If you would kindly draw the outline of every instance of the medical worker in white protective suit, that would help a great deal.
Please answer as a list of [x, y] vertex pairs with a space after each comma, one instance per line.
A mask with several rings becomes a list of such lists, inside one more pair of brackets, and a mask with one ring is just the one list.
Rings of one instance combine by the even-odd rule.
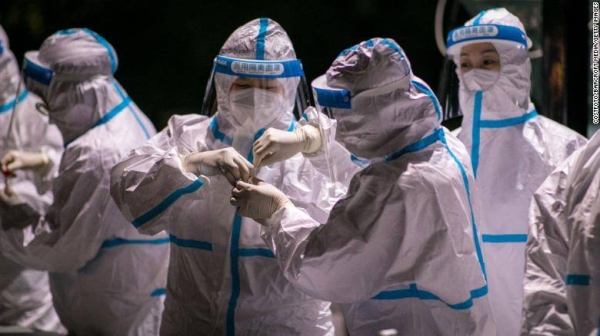
[[[17, 62], [9, 47], [9, 41], [4, 30], [0, 26], [0, 158], [4, 157], [9, 151], [14, 150], [24, 157], [29, 169], [15, 172], [9, 175], [9, 192], [15, 192], [22, 198], [27, 199], [38, 209], [47, 209], [52, 202], [51, 183], [55, 176], [62, 151], [62, 139], [57, 128], [48, 124], [48, 117], [36, 110], [36, 104], [41, 103], [40, 99], [21, 85], [21, 79]], [[0, 248], [0, 325], [16, 325], [54, 332], [64, 331], [53, 307], [48, 281], [48, 272], [28, 269], [6, 258]], [[8, 218], [0, 217], [0, 225], [5, 226], [10, 225]], [[0, 189], [6, 189], [5, 179], [0, 182]], [[9, 134], [11, 119], [13, 119], [13, 124]]]
[[[252, 170], [252, 142], [270, 127], [290, 132], [302, 138], [320, 137], [315, 127], [305, 128], [296, 123], [293, 112], [298, 89], [304, 74], [287, 33], [272, 19], [260, 18], [249, 22], [235, 30], [225, 43], [214, 61], [214, 81], [219, 111], [211, 118], [198, 115], [173, 116], [165, 129], [113, 169], [111, 193], [121, 210], [140, 232], [152, 235], [166, 229], [171, 237], [171, 256], [166, 300], [161, 335], [334, 335], [329, 302], [317, 300], [301, 292], [283, 276], [277, 261], [260, 236], [260, 225], [250, 219], [242, 219], [228, 203], [235, 180], [248, 180]], [[286, 191], [292, 200], [319, 221], [324, 221], [336, 200], [329, 195], [327, 176], [318, 172], [303, 155], [299, 154], [286, 161], [263, 167], [254, 174]], [[306, 141], [305, 153], [320, 151], [319, 143]]]
[[531, 79], [531, 64], [527, 52], [530, 42], [519, 19], [503, 8], [484, 11], [461, 27], [450, 32], [447, 40], [448, 54], [455, 62], [460, 83], [459, 102], [464, 117], [458, 138], [463, 142], [471, 155], [473, 170], [475, 174], [484, 221], [481, 230], [484, 256], [486, 261], [491, 300], [500, 335], [513, 336], [518, 334], [521, 314], [525, 251], [528, 229], [528, 211], [533, 193], [550, 173], [575, 150], [587, 141], [583, 137], [568, 128], [538, 114], [530, 99]]
[[[339, 303], [350, 335], [375, 335], [382, 329], [395, 328], [399, 335], [495, 335], [496, 326], [491, 314], [484, 268], [477, 231], [478, 212], [471, 200], [475, 193], [469, 159], [463, 145], [444, 128], [440, 126], [440, 108], [437, 100], [427, 85], [412, 73], [409, 62], [402, 50], [393, 40], [376, 38], [361, 43], [343, 52], [333, 63], [325, 75], [311, 83], [319, 105], [330, 110], [336, 120], [335, 139], [362, 161], [370, 160], [370, 164], [353, 177], [346, 197], [334, 206], [326, 223], [322, 226], [290, 199], [287, 191], [262, 182], [257, 185], [239, 182], [233, 191], [232, 204], [238, 206], [240, 214], [259, 219], [264, 225], [265, 240], [274, 253], [285, 276], [295, 286], [313, 297]], [[274, 155], [279, 151], [287, 151], [287, 146], [281, 143], [271, 149]], [[337, 166], [337, 171], [349, 170]]]
[[590, 140], [586, 146], [573, 154], [548, 177], [534, 195], [530, 212], [530, 234], [526, 249], [527, 255], [524, 285], [524, 298], [521, 335], [597, 335], [599, 330], [600, 316], [600, 198], [598, 194], [600, 189], [600, 133], [597, 132]]
[[[114, 49], [104, 38], [87, 29], [70, 29], [57, 32], [46, 39], [39, 50], [26, 53], [24, 70], [26, 86], [46, 102], [50, 120], [62, 133], [65, 149], [53, 187], [54, 201], [47, 212], [38, 212], [32, 209], [11, 215], [18, 218], [0, 233], [1, 250], [8, 252], [8, 257], [28, 267], [48, 270], [50, 274], [50, 285], [58, 315], [70, 334], [83, 335], [158, 335], [167, 275], [169, 246], [167, 233], [161, 233], [152, 238], [140, 235], [125, 219], [112, 200], [109, 193], [110, 169], [134, 148], [142, 145], [155, 131], [151, 123], [126, 94], [113, 75], [119, 63]], [[16, 196], [8, 196], [2, 191], [0, 195], [5, 205], [18, 205], [26, 201]], [[18, 161], [18, 157], [2, 159], [3, 166]]]

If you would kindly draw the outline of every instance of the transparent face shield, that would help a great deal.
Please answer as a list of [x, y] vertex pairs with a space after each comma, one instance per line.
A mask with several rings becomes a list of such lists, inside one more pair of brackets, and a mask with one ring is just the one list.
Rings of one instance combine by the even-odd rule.
[[[240, 59], [232, 58], [219, 55], [215, 59], [212, 72], [207, 84], [202, 107], [202, 115], [212, 116], [218, 110], [233, 110], [233, 117], [244, 118], [244, 112], [249, 110], [260, 111], [263, 115], [257, 118], [269, 118], [280, 113], [291, 113], [296, 120], [300, 119], [301, 114], [311, 103], [307, 84], [300, 60], [289, 60], [275, 61]], [[236, 120], [240, 125], [244, 125], [244, 121]]]

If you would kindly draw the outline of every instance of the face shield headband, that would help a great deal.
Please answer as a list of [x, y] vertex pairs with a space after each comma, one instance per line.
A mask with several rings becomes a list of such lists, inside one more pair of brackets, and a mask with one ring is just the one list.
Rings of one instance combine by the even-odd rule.
[[487, 24], [483, 25], [463, 26], [450, 31], [447, 36], [447, 54], [451, 56], [459, 55], [462, 47], [469, 44], [486, 42], [516, 44], [519, 47], [527, 49], [531, 47], [532, 43], [523, 31], [516, 27], [493, 24]]
[[216, 111], [216, 95], [214, 81], [214, 75], [217, 73], [239, 78], [264, 79], [290, 79], [295, 78], [299, 79], [299, 83], [296, 94], [296, 109], [294, 113], [298, 119], [299, 114], [307, 108], [311, 103], [308, 91], [308, 86], [304, 74], [302, 64], [300, 60], [260, 60], [238, 59], [219, 55], [215, 58], [212, 72], [208, 82], [202, 107], [202, 114], [210, 116]]

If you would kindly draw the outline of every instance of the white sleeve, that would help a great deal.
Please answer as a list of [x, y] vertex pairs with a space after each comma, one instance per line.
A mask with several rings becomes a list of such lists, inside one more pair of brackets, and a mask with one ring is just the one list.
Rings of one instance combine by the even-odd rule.
[[30, 208], [19, 213], [23, 216], [17, 216], [17, 212], [4, 206], [0, 210], [0, 215], [4, 219], [12, 214], [13, 220], [5, 226], [0, 234], [0, 246], [7, 257], [29, 268], [59, 272], [67, 272], [79, 269], [96, 256], [104, 240], [113, 236], [123, 223], [119, 221], [102, 221], [107, 215], [116, 210], [107, 190], [109, 181], [108, 170], [97, 169], [106, 159], [103, 154], [88, 148], [78, 148], [67, 153], [65, 166], [53, 184], [54, 202], [46, 213], [37, 213]]
[[524, 296], [521, 335], [545, 335], [555, 333], [563, 335], [574, 335], [573, 324], [569, 315], [565, 278], [566, 280], [570, 232], [566, 210], [567, 177], [570, 167], [570, 162], [565, 162], [547, 178], [534, 195], [530, 209], [529, 219], [530, 223], [528, 241], [526, 247], [526, 265], [524, 283]]
[[[196, 193], [196, 197], [202, 196], [201, 189], [204, 183], [200, 178], [184, 170], [180, 156], [197, 150], [192, 145], [180, 140], [187, 126], [196, 125], [206, 119], [192, 116], [175, 116], [170, 119], [167, 127], [148, 141], [141, 147], [135, 150], [124, 160], [115, 166], [111, 172], [111, 194], [117, 205], [128, 221], [132, 222], [141, 234], [155, 234], [166, 229], [168, 224], [173, 204], [180, 198], [192, 193]], [[197, 135], [197, 141], [204, 141], [203, 135]]]

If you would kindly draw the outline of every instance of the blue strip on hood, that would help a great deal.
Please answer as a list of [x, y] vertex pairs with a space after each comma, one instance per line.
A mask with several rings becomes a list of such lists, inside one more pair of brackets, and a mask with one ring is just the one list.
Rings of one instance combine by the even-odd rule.
[[256, 59], [259, 60], [264, 60], [265, 58], [265, 46], [266, 34], [268, 26], [268, 19], [266, 18], [260, 18], [259, 21], [260, 23], [259, 30], [256, 41]]

